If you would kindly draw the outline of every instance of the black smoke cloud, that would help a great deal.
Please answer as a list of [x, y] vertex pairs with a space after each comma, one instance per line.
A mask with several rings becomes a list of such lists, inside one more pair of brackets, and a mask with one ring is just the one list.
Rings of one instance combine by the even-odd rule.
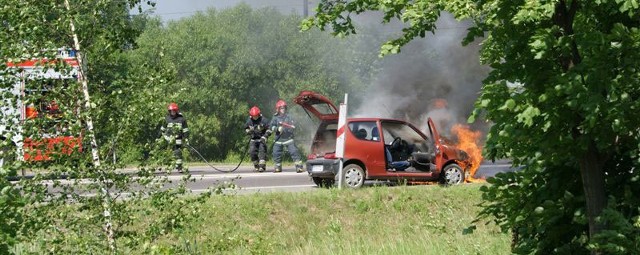
[[[434, 109], [433, 104], [434, 100], [441, 98], [447, 101], [448, 116], [456, 123], [465, 123], [479, 94], [482, 81], [488, 74], [489, 68], [480, 64], [479, 57], [480, 44], [475, 42], [463, 47], [461, 43], [469, 27], [467, 23], [457, 21], [449, 14], [444, 13], [439, 20], [435, 34], [430, 34], [423, 38], [417, 38], [402, 48], [400, 54], [387, 56], [382, 60], [381, 69], [367, 89], [358, 95], [360, 103], [349, 110], [352, 117], [378, 117], [402, 119], [417, 125], [421, 130], [425, 130], [428, 113], [432, 111], [431, 118], [438, 119], [443, 111]], [[402, 24], [394, 23], [385, 25], [375, 24], [381, 20], [371, 16], [366, 16], [358, 18], [359, 26], [375, 26], [367, 31], [379, 31], [381, 36], [386, 40], [399, 36], [388, 31], [399, 32]], [[439, 127], [440, 131], [445, 134], [449, 131]], [[380, 40], [379, 45], [384, 42]]]

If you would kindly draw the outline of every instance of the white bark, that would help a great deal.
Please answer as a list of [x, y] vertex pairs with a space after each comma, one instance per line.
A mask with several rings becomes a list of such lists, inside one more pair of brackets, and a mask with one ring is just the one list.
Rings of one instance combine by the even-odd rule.
[[[101, 197], [103, 198], [103, 215], [105, 219], [104, 226], [104, 230], [106, 234], [110, 250], [115, 254], [116, 250], [114, 233], [112, 224], [111, 209], [112, 197], [105, 185], [106, 178], [99, 178], [98, 182], [100, 186]], [[84, 103], [85, 109], [89, 110], [91, 108], [90, 97], [88, 87], [88, 81], [84, 68], [85, 64], [82, 56], [80, 44], [77, 35], [73, 18], [70, 18], [70, 26], [76, 52], [76, 57], [79, 67], [78, 69], [79, 79], [82, 85], [82, 89], [84, 97]], [[100, 160], [98, 146], [95, 135], [92, 119], [90, 115], [86, 116], [87, 130], [87, 134], [91, 141], [91, 147], [94, 166], [97, 171], [100, 171]], [[68, 0], [64, 2], [67, 11], [71, 10], [70, 5]]]

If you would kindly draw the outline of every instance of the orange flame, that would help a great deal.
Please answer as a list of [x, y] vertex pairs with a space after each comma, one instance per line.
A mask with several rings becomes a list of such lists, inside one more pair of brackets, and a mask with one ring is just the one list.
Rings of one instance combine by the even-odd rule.
[[472, 131], [467, 125], [457, 124], [452, 127], [452, 133], [456, 135], [457, 139], [457, 143], [455, 147], [464, 151], [468, 154], [470, 158], [471, 168], [468, 170], [470, 174], [466, 181], [469, 182], [481, 182], [482, 180], [473, 177], [478, 169], [483, 159], [482, 154], [482, 148], [479, 144], [479, 139], [481, 136], [481, 131]]

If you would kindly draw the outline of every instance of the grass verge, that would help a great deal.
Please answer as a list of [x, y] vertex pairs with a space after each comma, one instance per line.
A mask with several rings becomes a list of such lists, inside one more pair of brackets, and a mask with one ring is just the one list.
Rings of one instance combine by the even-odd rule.
[[235, 196], [215, 196], [204, 204], [201, 209], [201, 221], [190, 222], [183, 228], [158, 240], [153, 244], [145, 247], [146, 251], [131, 251], [137, 253], [153, 252], [176, 254], [509, 254], [509, 236], [500, 232], [495, 225], [478, 224], [474, 233], [464, 233], [479, 210], [475, 205], [480, 202], [479, 184], [450, 187], [425, 186], [376, 187], [353, 190], [320, 189], [312, 192], [296, 193], [270, 193]]

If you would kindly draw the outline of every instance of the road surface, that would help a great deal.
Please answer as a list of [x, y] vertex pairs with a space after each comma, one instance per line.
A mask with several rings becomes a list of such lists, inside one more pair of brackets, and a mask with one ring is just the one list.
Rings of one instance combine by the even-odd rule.
[[[193, 181], [186, 182], [187, 188], [196, 193], [204, 192], [210, 189], [215, 189], [225, 183], [233, 183], [233, 188], [225, 188], [224, 192], [228, 194], [239, 194], [273, 192], [287, 192], [310, 191], [315, 189], [319, 189], [313, 182], [306, 172], [300, 173], [296, 173], [293, 166], [283, 167], [283, 172], [279, 173], [275, 173], [268, 171], [260, 173], [254, 172], [252, 166], [242, 166], [234, 172], [228, 173], [218, 171], [206, 165], [200, 165], [196, 166], [189, 166], [189, 170]], [[480, 167], [474, 177], [479, 178], [485, 178], [493, 176], [500, 172], [514, 171], [510, 166], [509, 162], [505, 161], [494, 163], [484, 162]], [[53, 182], [58, 182], [64, 186], [79, 181], [81, 185], [91, 183], [91, 180], [55, 180], [43, 181], [50, 185], [48, 189], [54, 194], [60, 191], [61, 187], [53, 187]], [[172, 182], [165, 187], [176, 186], [185, 175], [176, 172], [166, 177]], [[218, 168], [225, 170], [233, 169], [233, 166], [214, 165]], [[380, 184], [385, 184], [386, 182], [367, 181], [365, 185]], [[86, 195], [93, 195], [95, 191], [79, 191]], [[131, 170], [124, 170], [123, 172], [135, 173]], [[165, 175], [160, 173], [156, 175], [160, 177]]]
[[[237, 193], [268, 192], [277, 191], [310, 191], [308, 190], [318, 189], [306, 172], [300, 173], [296, 173], [294, 167], [284, 167], [282, 173], [275, 173], [268, 171], [260, 173], [254, 172], [252, 167], [246, 166], [242, 166], [236, 171], [232, 173], [222, 173], [214, 170], [208, 166], [191, 166], [189, 168], [191, 173], [196, 180], [187, 186], [194, 192], [201, 192], [210, 187], [214, 187], [219, 184], [226, 181], [232, 181], [238, 187], [232, 192]], [[481, 165], [475, 176], [478, 178], [485, 178], [493, 176], [500, 172], [514, 171], [512, 170], [508, 161], [500, 161], [495, 163], [485, 162]], [[232, 169], [233, 166], [215, 166], [222, 169]], [[180, 175], [174, 175], [169, 178], [176, 180], [180, 180]]]

